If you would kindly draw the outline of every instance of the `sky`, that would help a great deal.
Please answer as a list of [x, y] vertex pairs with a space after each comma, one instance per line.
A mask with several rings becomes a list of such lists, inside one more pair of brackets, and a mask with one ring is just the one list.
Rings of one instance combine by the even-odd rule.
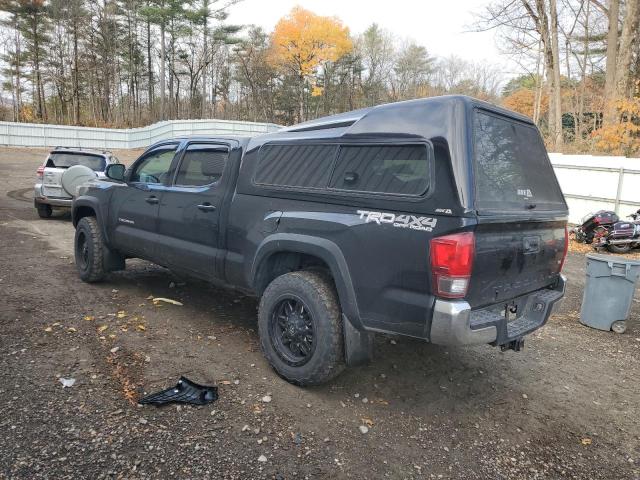
[[243, 0], [230, 8], [228, 22], [236, 24], [255, 24], [261, 26], [267, 31], [271, 31], [279, 19], [290, 11], [294, 6], [299, 5], [320, 15], [339, 17], [350, 29], [352, 34], [362, 33], [370, 24], [375, 22], [398, 37], [413, 40], [426, 47], [431, 56], [444, 56], [455, 55], [465, 59], [477, 62], [489, 62], [498, 66], [505, 76], [512, 76], [515, 68], [507, 58], [499, 53], [496, 43], [494, 31], [482, 32], [469, 32], [474, 19], [473, 13], [480, 11], [491, 0], [315, 0]]

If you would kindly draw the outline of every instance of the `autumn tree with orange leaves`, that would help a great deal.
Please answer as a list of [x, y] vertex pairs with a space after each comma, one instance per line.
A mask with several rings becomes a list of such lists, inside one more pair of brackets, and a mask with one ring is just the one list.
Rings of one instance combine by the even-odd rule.
[[631, 157], [640, 155], [640, 96], [635, 98], [620, 100], [615, 103], [616, 114], [614, 123], [606, 124], [598, 130], [594, 131], [592, 135], [595, 141], [595, 145], [598, 150], [617, 155], [622, 155]]
[[298, 121], [305, 121], [306, 92], [310, 86], [313, 95], [321, 94], [321, 90], [316, 81], [320, 67], [327, 62], [335, 62], [354, 48], [347, 28], [338, 18], [320, 16], [300, 7], [295, 7], [289, 14], [280, 20], [271, 36], [271, 49], [269, 57], [272, 65], [295, 78], [298, 86]]

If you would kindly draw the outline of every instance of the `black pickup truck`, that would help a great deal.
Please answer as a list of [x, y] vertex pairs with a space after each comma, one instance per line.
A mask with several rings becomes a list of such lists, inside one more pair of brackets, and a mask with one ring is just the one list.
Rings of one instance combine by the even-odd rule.
[[73, 204], [76, 262], [82, 281], [101, 281], [107, 272], [124, 269], [126, 258], [143, 258], [181, 273], [260, 296], [258, 320], [260, 340], [265, 356], [278, 374], [296, 385], [320, 384], [334, 377], [347, 365], [358, 365], [371, 359], [373, 333], [379, 332], [411, 336], [442, 345], [488, 344], [519, 351], [525, 335], [544, 325], [554, 304], [564, 295], [565, 278], [560, 274], [567, 249], [567, 207], [537, 129], [527, 117], [463, 96], [447, 96], [389, 104], [319, 119], [253, 138], [221, 137], [178, 138], [154, 144], [126, 170], [122, 164], [109, 165], [106, 179], [83, 186]]

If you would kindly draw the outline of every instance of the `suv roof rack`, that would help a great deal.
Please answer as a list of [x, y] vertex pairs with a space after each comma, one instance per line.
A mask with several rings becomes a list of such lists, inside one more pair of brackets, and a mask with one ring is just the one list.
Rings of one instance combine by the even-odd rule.
[[54, 146], [53, 151], [65, 150], [80, 151], [85, 151], [91, 153], [99, 153], [107, 155], [113, 155], [113, 154], [110, 150], [102, 149], [97, 149], [80, 147], [66, 146]]

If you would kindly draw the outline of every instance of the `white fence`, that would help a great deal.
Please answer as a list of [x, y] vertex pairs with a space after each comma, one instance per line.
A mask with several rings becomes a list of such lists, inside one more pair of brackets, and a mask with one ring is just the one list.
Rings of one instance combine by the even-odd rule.
[[623, 218], [640, 208], [640, 158], [581, 155], [566, 155], [554, 153], [550, 153], [550, 157], [563, 192], [569, 206], [569, 222], [574, 223], [580, 223], [582, 217], [591, 212], [602, 209], [613, 210]]
[[0, 122], [0, 145], [35, 147], [69, 146], [91, 148], [121, 149], [138, 148], [146, 147], [157, 141], [172, 137], [188, 135], [214, 135], [253, 136], [278, 130], [280, 126], [269, 123], [261, 123], [219, 120], [173, 120], [160, 122], [145, 127], [128, 129], [115, 129], [43, 124], [34, 124], [7, 122]]

